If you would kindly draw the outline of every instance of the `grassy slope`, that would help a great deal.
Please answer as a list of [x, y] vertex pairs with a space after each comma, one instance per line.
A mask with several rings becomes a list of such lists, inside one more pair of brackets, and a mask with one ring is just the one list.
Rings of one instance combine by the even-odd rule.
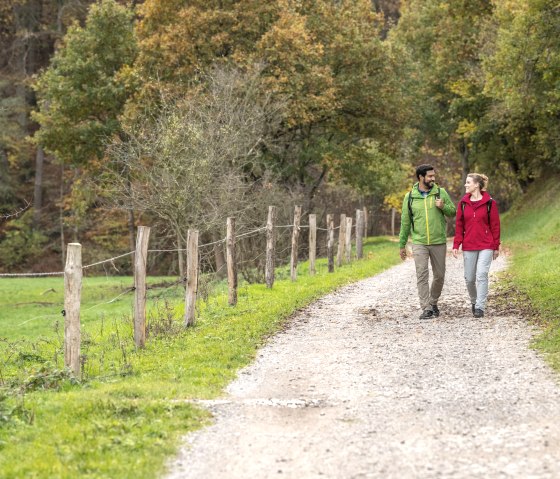
[[[99, 361], [99, 377], [79, 386], [62, 380], [59, 391], [39, 389], [26, 394], [23, 400], [16, 395], [0, 397], [0, 471], [4, 478], [150, 478], [161, 474], [165, 461], [176, 449], [181, 435], [202, 425], [208, 420], [208, 414], [183, 399], [216, 397], [235, 376], [237, 370], [249, 363], [268, 336], [281, 328], [291, 314], [316, 298], [346, 283], [370, 276], [400, 261], [396, 244], [382, 238], [368, 241], [367, 250], [369, 258], [338, 269], [332, 274], [326, 274], [324, 259], [319, 264], [319, 273], [313, 277], [306, 275], [305, 265], [301, 264], [299, 281], [279, 280], [271, 291], [260, 285], [247, 285], [240, 289], [238, 307], [227, 307], [227, 295], [221, 294], [202, 304], [196, 327], [175, 334], [150, 339], [145, 350], [136, 353], [123, 337], [130, 337], [131, 331], [121, 322], [107, 321], [102, 331], [89, 328], [88, 339], [91, 356], [111, 355], [121, 350], [126, 352], [131, 373], [125, 376], [106, 374], [111, 371], [110, 361]], [[30, 376], [40, 383], [54, 375], [50, 371], [34, 373], [28, 368]], [[181, 302], [179, 297], [175, 307], [180, 316]], [[114, 326], [120, 325], [120, 336], [115, 335]]]
[[513, 282], [529, 300], [531, 306], [545, 325], [544, 331], [535, 341], [536, 347], [545, 353], [555, 369], [560, 371], [560, 202], [560, 177], [554, 176], [536, 183], [518, 204], [503, 217], [503, 238], [505, 246], [511, 248], [513, 255], [512, 265], [510, 271]]

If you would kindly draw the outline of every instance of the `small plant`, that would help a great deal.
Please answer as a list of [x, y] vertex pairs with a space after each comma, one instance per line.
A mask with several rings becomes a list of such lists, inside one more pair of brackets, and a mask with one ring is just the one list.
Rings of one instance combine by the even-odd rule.
[[175, 336], [184, 331], [180, 318], [179, 318], [173, 305], [171, 305], [167, 298], [162, 301], [158, 301], [155, 306], [155, 309], [149, 311], [146, 329], [146, 336], [155, 338], [158, 337], [170, 337]]
[[60, 390], [69, 385], [75, 385], [80, 384], [79, 380], [74, 377], [70, 369], [66, 368], [63, 369], [53, 368], [49, 362], [43, 364], [37, 369], [32, 371], [24, 380], [21, 387], [24, 392], [39, 390]]

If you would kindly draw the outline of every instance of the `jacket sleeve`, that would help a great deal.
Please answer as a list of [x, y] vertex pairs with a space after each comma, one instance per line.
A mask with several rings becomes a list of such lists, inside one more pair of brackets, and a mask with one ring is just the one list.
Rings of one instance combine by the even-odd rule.
[[405, 195], [403, 202], [401, 214], [401, 224], [399, 238], [399, 245], [401, 249], [405, 247], [409, 237], [411, 228], [411, 222], [409, 213], [408, 208], [408, 199], [410, 192]]
[[456, 213], [456, 208], [451, 199], [449, 195], [445, 189], [441, 188], [440, 194], [442, 199], [444, 200], [444, 205], [442, 210], [445, 216], [450, 217], [454, 216]]
[[494, 245], [493, 250], [499, 250], [500, 244], [501, 233], [500, 228], [501, 228], [498, 208], [498, 204], [494, 200], [490, 210], [490, 229], [492, 234]]
[[461, 206], [461, 201], [456, 210], [455, 233], [453, 245], [453, 249], [459, 249], [459, 246], [463, 243], [464, 237], [464, 218]]

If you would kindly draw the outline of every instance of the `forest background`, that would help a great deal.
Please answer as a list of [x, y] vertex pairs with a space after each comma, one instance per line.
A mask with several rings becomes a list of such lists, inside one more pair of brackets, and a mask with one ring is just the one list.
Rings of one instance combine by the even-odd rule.
[[[413, 165], [426, 162], [435, 164], [440, 181], [457, 201], [467, 171], [485, 172], [491, 179], [490, 190], [504, 210], [538, 177], [560, 169], [560, 3], [550, 0], [307, 0], [177, 0], [136, 2], [60, 0], [0, 0], [0, 272], [61, 271], [67, 241], [83, 243], [85, 263], [134, 249], [135, 225], [152, 225], [152, 246], [184, 248], [188, 228], [199, 229], [204, 242], [223, 238], [227, 216], [236, 216], [239, 231], [264, 225], [267, 205], [279, 206], [279, 221], [289, 221], [294, 204], [302, 204], [304, 212], [316, 212], [320, 222], [326, 213], [351, 212], [364, 205], [375, 214], [370, 233], [388, 221], [388, 208], [398, 208], [413, 179]], [[183, 275], [183, 257], [154, 256], [150, 272]], [[223, 253], [217, 248], [212, 265], [219, 271]], [[129, 265], [116, 265], [125, 273]]]

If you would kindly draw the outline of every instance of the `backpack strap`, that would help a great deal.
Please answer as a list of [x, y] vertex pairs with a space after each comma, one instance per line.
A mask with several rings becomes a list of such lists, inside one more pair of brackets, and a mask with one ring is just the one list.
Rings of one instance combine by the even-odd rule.
[[408, 204], [408, 208], [412, 231], [414, 231], [414, 223], [412, 207], [412, 199], [413, 201], [412, 195], [413, 189], [411, 189], [411, 191], [409, 193]]

